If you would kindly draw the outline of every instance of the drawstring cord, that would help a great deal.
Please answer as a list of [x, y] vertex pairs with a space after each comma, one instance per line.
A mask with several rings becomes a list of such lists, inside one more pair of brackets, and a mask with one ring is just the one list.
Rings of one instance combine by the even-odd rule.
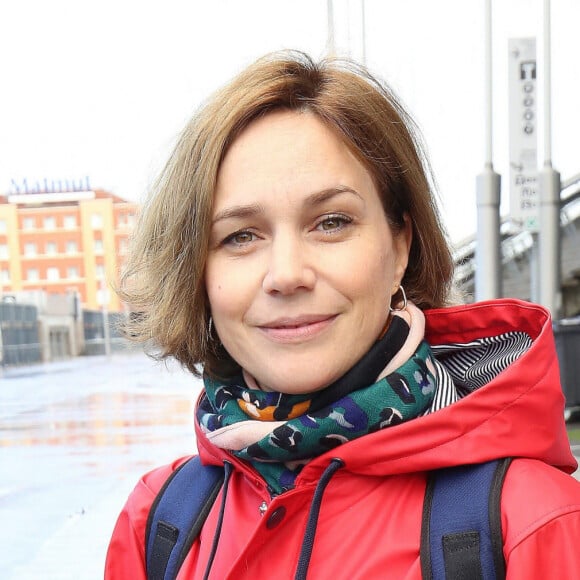
[[[344, 466], [344, 462], [340, 459], [334, 457], [323, 473], [316, 487], [308, 516], [307, 524], [300, 555], [295, 575], [295, 580], [306, 580], [312, 552], [323, 494], [328, 484], [336, 471]], [[216, 554], [224, 518], [227, 495], [229, 484], [233, 470], [233, 465], [228, 461], [224, 461], [224, 481], [220, 509], [217, 522], [211, 549], [203, 579], [207, 580], [209, 576]]]
[[306, 578], [311, 557], [315, 537], [322, 498], [326, 487], [337, 470], [344, 466], [344, 462], [340, 459], [334, 458], [323, 473], [316, 487], [310, 509], [298, 564], [295, 575], [295, 580], [305, 580]]
[[230, 479], [233, 471], [233, 467], [232, 463], [226, 460], [224, 463], [224, 479], [220, 510], [209, 557], [205, 572], [203, 578], [204, 580], [208, 579], [214, 559], [216, 554], [224, 518], [227, 494], [229, 486]]

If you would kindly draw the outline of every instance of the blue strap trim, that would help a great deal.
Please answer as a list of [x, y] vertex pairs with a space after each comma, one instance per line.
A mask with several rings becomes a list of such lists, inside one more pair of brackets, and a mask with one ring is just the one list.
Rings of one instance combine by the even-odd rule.
[[[434, 580], [449, 578], [481, 578], [485, 580], [494, 580], [498, 578], [494, 562], [494, 548], [499, 542], [494, 535], [501, 534], [501, 530], [493, 529], [490, 523], [490, 506], [498, 504], [491, 495], [501, 493], [501, 482], [497, 483], [496, 470], [505, 475], [501, 468], [504, 464], [503, 459], [475, 465], [468, 465], [439, 470], [433, 473], [429, 488], [426, 495], [426, 507], [424, 524], [428, 526], [427, 536], [429, 553], [426, 557], [430, 575], [425, 576]], [[504, 544], [500, 541], [499, 548]]]
[[152, 506], [147, 523], [146, 544], [147, 580], [174, 580], [193, 542], [198, 536], [223, 482], [224, 472], [223, 468], [214, 466], [203, 466], [197, 456], [184, 463], [167, 481]]

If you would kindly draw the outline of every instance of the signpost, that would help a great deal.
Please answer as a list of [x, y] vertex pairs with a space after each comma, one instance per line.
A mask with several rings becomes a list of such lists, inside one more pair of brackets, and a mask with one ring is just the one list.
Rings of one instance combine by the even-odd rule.
[[509, 39], [509, 113], [510, 191], [510, 211], [512, 219], [524, 229], [536, 234], [539, 229], [539, 201], [537, 159], [537, 79], [536, 42], [535, 38]]

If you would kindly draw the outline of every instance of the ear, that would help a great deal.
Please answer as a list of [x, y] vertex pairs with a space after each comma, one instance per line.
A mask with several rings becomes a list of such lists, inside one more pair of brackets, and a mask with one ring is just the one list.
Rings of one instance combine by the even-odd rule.
[[408, 263], [413, 234], [413, 229], [411, 219], [408, 213], [405, 213], [403, 217], [404, 224], [403, 225], [398, 232], [394, 233], [393, 240], [393, 246], [395, 253], [395, 276], [396, 290], [399, 287], [404, 276]]

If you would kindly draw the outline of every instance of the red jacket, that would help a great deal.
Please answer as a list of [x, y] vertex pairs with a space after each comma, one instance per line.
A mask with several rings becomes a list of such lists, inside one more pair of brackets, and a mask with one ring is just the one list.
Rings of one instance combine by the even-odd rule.
[[[197, 432], [199, 452], [205, 463], [220, 464], [227, 458], [236, 466], [229, 486], [222, 532], [210, 579], [293, 579], [314, 490], [321, 474], [334, 456], [345, 462], [330, 480], [323, 497], [308, 575], [312, 579], [394, 578], [398, 580], [421, 579], [419, 553], [422, 510], [427, 472], [442, 467], [508, 456], [515, 457], [506, 476], [501, 500], [507, 580], [580, 579], [580, 483], [569, 475], [577, 467], [569, 447], [563, 416], [564, 404], [549, 314], [539, 306], [508, 299], [426, 312], [426, 339], [433, 345], [467, 341], [516, 330], [526, 332], [534, 342], [528, 351], [488, 384], [454, 404], [439, 411], [349, 442], [311, 461], [298, 476], [294, 489], [272, 500], [260, 476], [251, 467], [210, 444], [198, 427]], [[183, 459], [145, 475], [133, 491], [117, 522], [109, 548], [105, 576], [106, 580], [144, 579], [144, 532], [149, 508], [161, 485]], [[178, 579], [202, 579], [214, 533], [220, 500], [219, 496], [180, 573]]]

